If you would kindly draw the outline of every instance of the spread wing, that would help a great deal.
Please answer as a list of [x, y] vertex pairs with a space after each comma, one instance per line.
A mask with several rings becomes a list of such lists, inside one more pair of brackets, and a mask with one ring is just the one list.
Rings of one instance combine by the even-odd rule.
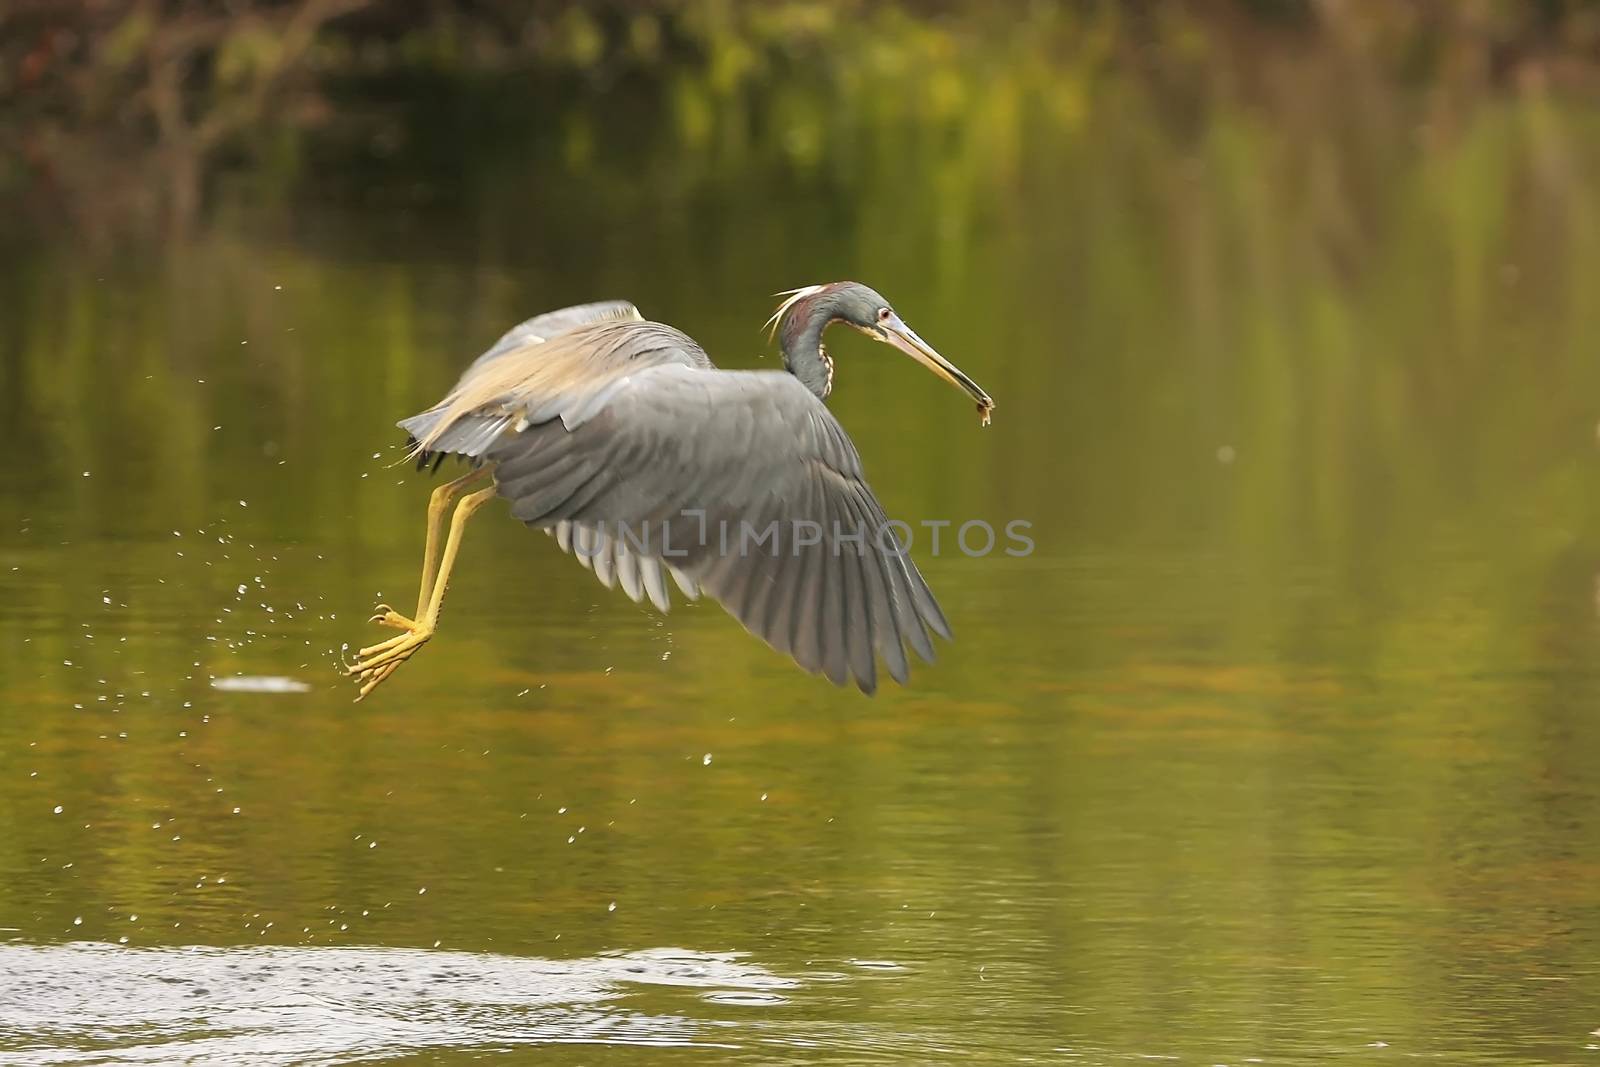
[[831, 413], [797, 380], [784, 372], [731, 372], [665, 364], [631, 375], [585, 418], [571, 425], [555, 418], [506, 437], [489, 451], [500, 493], [511, 502], [513, 515], [540, 528], [566, 524], [581, 538], [592, 538], [598, 574], [608, 545], [625, 588], [651, 580], [647, 573], [631, 579], [630, 571], [648, 563], [665, 565], [721, 604], [752, 632], [808, 669], [842, 685], [851, 678], [867, 693], [876, 688], [876, 655], [902, 684], [908, 675], [906, 646], [931, 661], [930, 630], [948, 639], [950, 630], [926, 584], [898, 543], [863, 475], [856, 451]]
[[907, 648], [932, 661], [931, 632], [949, 639], [949, 626], [866, 482], [855, 447], [823, 403], [789, 373], [717, 371], [691, 339], [659, 323], [606, 321], [561, 334], [521, 361], [491, 361], [476, 378], [467, 376], [440, 406], [402, 423], [425, 450], [456, 451], [457, 429], [476, 420], [501, 420], [491, 438], [478, 423], [468, 454], [494, 465], [497, 486], [519, 520], [553, 532], [564, 548], [580, 556], [608, 584], [619, 578], [630, 595], [667, 606], [666, 574], [687, 592], [701, 591], [714, 598], [752, 632], [808, 670], [873, 692], [877, 657], [902, 684], [908, 676]]

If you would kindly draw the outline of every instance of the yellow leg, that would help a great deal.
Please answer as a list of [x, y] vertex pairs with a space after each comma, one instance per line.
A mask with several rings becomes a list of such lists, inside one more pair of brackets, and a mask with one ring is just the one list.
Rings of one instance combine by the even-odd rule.
[[359, 650], [358, 661], [347, 670], [361, 686], [356, 700], [360, 701], [433, 636], [444, 596], [459, 549], [466, 522], [476, 510], [492, 499], [496, 491], [493, 485], [464, 496], [453, 513], [448, 534], [425, 605], [418, 612], [419, 617], [399, 637]]
[[416, 627], [415, 619], [421, 617], [428, 603], [437, 571], [438, 540], [445, 515], [456, 498], [472, 483], [482, 479], [488, 472], [488, 467], [479, 467], [456, 479], [436, 487], [430, 496], [428, 512], [423, 568], [416, 611], [412, 618], [405, 617], [386, 604], [378, 604], [369, 621], [394, 628], [409, 631]]

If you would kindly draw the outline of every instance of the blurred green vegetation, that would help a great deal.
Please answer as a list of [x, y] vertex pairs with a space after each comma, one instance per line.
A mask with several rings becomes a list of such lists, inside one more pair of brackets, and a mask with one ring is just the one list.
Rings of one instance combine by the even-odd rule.
[[[1434, 136], [1451, 136], [1492, 99], [1593, 91], [1600, 43], [1600, 5], [1590, 0], [1340, 3], [1323, 0], [1036, 0], [1028, 4], [690, 0], [592, 3], [492, 0], [418, 7], [385, 0], [254, 0], [247, 2], [20, 0], [0, 13], [0, 194], [35, 206], [22, 228], [66, 217], [94, 238], [132, 229], [186, 232], [204, 215], [219, 175], [249, 175], [260, 197], [301, 200], [364, 157], [393, 189], [428, 187], [443, 169], [470, 181], [486, 150], [511, 148], [531, 124], [550, 128], [566, 168], [588, 170], [616, 139], [662, 138], [703, 169], [678, 176], [688, 183], [744, 167], [755, 157], [804, 177], [862, 165], [865, 156], [917, 146], [959, 146], [966, 164], [945, 183], [1005, 182], [1035, 138], [1079, 138], [1099, 96], [1111, 89], [1146, 99], [1145, 121], [1189, 137], [1221, 108], [1249, 107], [1309, 144], [1373, 154], [1424, 123]], [[453, 103], [457, 137], [440, 157], [421, 152], [439, 133], [434, 120]], [[1406, 90], [1425, 97], [1421, 113], [1387, 114], [1384, 98]], [[619, 101], [647, 102], [635, 124], [613, 122]]]

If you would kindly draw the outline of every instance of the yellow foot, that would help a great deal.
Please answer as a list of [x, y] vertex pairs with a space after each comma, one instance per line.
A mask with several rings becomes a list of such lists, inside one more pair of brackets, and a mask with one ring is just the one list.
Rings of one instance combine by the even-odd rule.
[[346, 667], [348, 676], [355, 678], [360, 686], [356, 701], [360, 701], [396, 670], [433, 636], [433, 630], [396, 613], [385, 605], [379, 605], [379, 610], [370, 621], [404, 630], [400, 635], [359, 650], [357, 662]]
[[375, 612], [367, 621], [402, 630], [414, 630], [418, 628], [419, 624], [410, 618], [400, 614], [387, 604], [380, 603], [375, 607]]

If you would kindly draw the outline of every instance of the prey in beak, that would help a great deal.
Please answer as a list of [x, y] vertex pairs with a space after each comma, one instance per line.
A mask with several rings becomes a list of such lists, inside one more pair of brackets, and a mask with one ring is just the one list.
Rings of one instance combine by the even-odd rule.
[[886, 307], [879, 310], [876, 321], [871, 327], [860, 327], [863, 332], [877, 340], [895, 347], [923, 365], [937, 376], [966, 393], [975, 403], [982, 425], [988, 426], [995, 403], [979, 385], [925, 341], [892, 310]]

